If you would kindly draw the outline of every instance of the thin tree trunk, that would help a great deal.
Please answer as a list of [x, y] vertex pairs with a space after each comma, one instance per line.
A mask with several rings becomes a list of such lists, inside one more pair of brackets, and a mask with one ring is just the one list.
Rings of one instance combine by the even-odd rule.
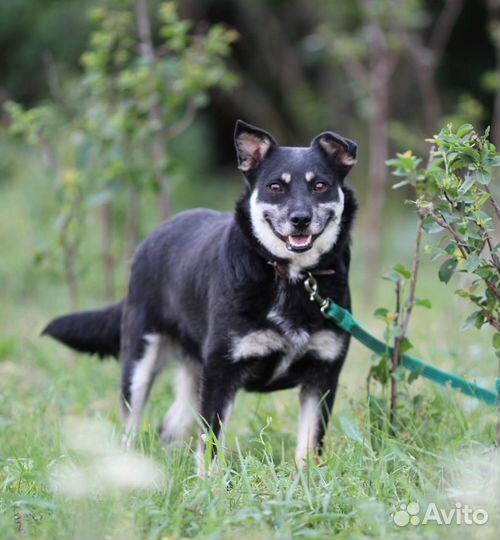
[[408, 46], [413, 59], [417, 78], [421, 93], [427, 130], [432, 133], [437, 128], [441, 115], [441, 100], [435, 77], [436, 68], [440, 64], [445, 49], [463, 7], [463, 0], [446, 0], [433, 28], [432, 34], [427, 46], [419, 35], [415, 34], [408, 38]]
[[[165, 219], [169, 217], [171, 210], [170, 192], [168, 179], [165, 173], [165, 167], [167, 159], [167, 154], [165, 146], [164, 128], [162, 124], [161, 106], [159, 96], [155, 89], [153, 89], [151, 98], [151, 106], [149, 112], [149, 121], [152, 134], [151, 151], [154, 174], [160, 191], [159, 200], [161, 218]], [[148, 0], [135, 0], [135, 13], [138, 33], [140, 41], [140, 49], [143, 59], [154, 68], [156, 61], [156, 56], [152, 37], [150, 20], [148, 7]], [[155, 82], [153, 79], [152, 83], [154, 86]]]
[[[496, 94], [494, 103], [494, 107], [492, 123], [491, 136], [492, 140], [495, 145], [497, 149], [500, 149], [500, 88]], [[500, 50], [498, 54], [499, 60], [497, 63], [498, 66], [497, 71], [500, 72]]]
[[422, 94], [424, 105], [424, 113], [425, 115], [427, 128], [430, 134], [435, 132], [442, 114], [441, 100], [435, 79], [435, 70], [434, 61], [432, 60], [429, 62], [422, 63], [417, 71], [417, 76]]
[[129, 202], [126, 239], [126, 261], [130, 262], [133, 258], [139, 237], [140, 209], [140, 194], [136, 185], [131, 184], [129, 187]]
[[111, 204], [110, 202], [106, 202], [101, 207], [102, 248], [103, 276], [104, 280], [103, 285], [104, 290], [103, 291], [104, 300], [109, 303], [114, 302], [115, 266], [115, 262], [113, 254], [112, 237], [113, 230]]
[[460, 14], [463, 8], [464, 0], [445, 0], [445, 3], [438, 17], [429, 40], [429, 47], [433, 52], [436, 62], [436, 66], [440, 62], [445, 49], [451, 36], [453, 29]]
[[388, 133], [389, 111], [389, 84], [392, 67], [392, 61], [387, 51], [380, 50], [374, 63], [371, 75], [371, 85], [375, 111], [370, 123], [370, 143], [369, 147], [370, 157], [369, 177], [370, 183], [367, 202], [366, 255], [368, 272], [365, 277], [366, 288], [365, 292], [369, 301], [372, 299], [374, 280], [378, 279], [380, 259], [381, 240], [383, 221], [383, 213], [386, 194], [386, 182], [387, 174], [386, 161], [389, 156]]
[[[395, 430], [395, 425], [398, 390], [398, 382], [395, 373], [400, 364], [400, 353], [401, 339], [396, 339], [391, 360], [390, 399], [390, 427], [393, 433]], [[395, 309], [396, 317], [395, 324], [399, 326], [402, 315], [401, 298], [401, 280], [398, 280], [396, 284], [396, 311]]]
[[435, 58], [433, 52], [424, 45], [418, 37], [413, 38], [408, 38], [410, 52], [414, 62], [415, 71], [422, 98], [422, 102], [425, 119], [426, 128], [429, 133], [433, 133], [438, 125], [442, 109], [441, 104], [441, 100], [435, 79]]
[[398, 392], [397, 381], [394, 375], [401, 362], [401, 345], [408, 332], [409, 324], [414, 304], [415, 306], [416, 290], [420, 260], [421, 243], [423, 227], [424, 214], [419, 213], [418, 219], [418, 223], [411, 274], [410, 288], [405, 306], [401, 306], [401, 286], [399, 282], [396, 287], [397, 299], [396, 313], [398, 317], [396, 323], [400, 328], [399, 336], [395, 340], [391, 362], [391, 390], [390, 413], [390, 422], [393, 429], [396, 418], [396, 412]]
[[[488, 22], [490, 38], [495, 50], [497, 78], [500, 71], [500, 0], [488, 0], [488, 10], [489, 20]], [[494, 102], [493, 115], [491, 125], [491, 138], [498, 150], [500, 147], [500, 87], [497, 85]]]

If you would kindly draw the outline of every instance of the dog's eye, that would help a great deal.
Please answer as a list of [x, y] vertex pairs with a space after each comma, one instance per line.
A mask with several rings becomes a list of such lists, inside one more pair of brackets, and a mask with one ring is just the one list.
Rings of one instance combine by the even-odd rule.
[[313, 191], [318, 193], [322, 193], [327, 191], [329, 189], [329, 185], [324, 182], [318, 181], [320, 182], [316, 182], [313, 186]]
[[276, 193], [280, 193], [284, 191], [283, 187], [280, 183], [276, 182], [275, 182], [268, 184], [268, 188], [271, 192]]

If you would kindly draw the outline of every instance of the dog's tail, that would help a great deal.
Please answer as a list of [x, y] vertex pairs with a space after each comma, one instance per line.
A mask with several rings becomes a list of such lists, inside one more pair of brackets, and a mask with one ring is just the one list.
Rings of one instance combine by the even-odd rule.
[[62, 316], [51, 321], [42, 332], [42, 335], [47, 335], [77, 351], [97, 355], [101, 358], [108, 356], [118, 357], [120, 348], [120, 336], [121, 318], [123, 307], [123, 301], [100, 310], [75, 313]]

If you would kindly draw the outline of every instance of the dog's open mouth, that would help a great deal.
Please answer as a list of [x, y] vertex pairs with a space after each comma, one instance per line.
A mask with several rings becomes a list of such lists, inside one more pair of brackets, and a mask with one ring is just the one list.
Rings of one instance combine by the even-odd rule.
[[313, 240], [312, 235], [291, 235], [286, 237], [286, 248], [290, 251], [298, 252], [307, 251], [312, 246]]
[[289, 251], [298, 253], [308, 251], [312, 246], [314, 241], [318, 235], [311, 235], [299, 234], [284, 236], [277, 232], [269, 219], [265, 218], [269, 226], [273, 232], [280, 240], [284, 242], [287, 249]]

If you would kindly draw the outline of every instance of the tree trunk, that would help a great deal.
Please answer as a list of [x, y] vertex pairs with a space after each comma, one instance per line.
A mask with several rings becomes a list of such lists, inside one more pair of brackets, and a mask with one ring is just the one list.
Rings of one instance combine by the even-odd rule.
[[366, 245], [366, 260], [368, 271], [365, 277], [365, 292], [369, 301], [372, 301], [374, 284], [379, 275], [381, 240], [383, 221], [383, 213], [386, 194], [386, 182], [387, 174], [386, 161], [389, 157], [388, 138], [389, 106], [389, 84], [392, 67], [392, 60], [386, 50], [380, 50], [373, 66], [371, 77], [372, 98], [374, 102], [374, 113], [370, 122], [370, 140], [369, 149], [370, 157], [368, 197], [365, 204], [367, 208]]
[[[491, 134], [491, 138], [497, 149], [500, 149], [500, 88], [496, 93], [494, 105]], [[500, 69], [500, 61], [498, 63], [498, 69]], [[500, 51], [498, 55], [500, 60]]]
[[438, 126], [442, 110], [440, 97], [435, 78], [435, 54], [421, 42], [420, 38], [416, 37], [414, 38], [409, 38], [409, 46], [413, 61], [422, 99], [422, 104], [425, 118], [426, 128], [429, 134], [434, 133]]
[[[151, 97], [151, 106], [149, 112], [149, 122], [152, 135], [151, 148], [152, 162], [154, 174], [159, 188], [159, 199], [160, 215], [162, 219], [168, 218], [171, 211], [170, 193], [168, 179], [165, 173], [165, 167], [167, 159], [167, 153], [165, 147], [166, 142], [164, 126], [162, 124], [161, 105], [159, 95], [153, 86]], [[148, 0], [135, 0], [135, 13], [138, 33], [140, 41], [140, 49], [143, 59], [154, 69], [156, 62], [156, 56], [152, 37], [150, 20], [148, 7]], [[150, 84], [156, 84], [153, 79]]]
[[413, 59], [422, 98], [427, 130], [432, 133], [437, 129], [441, 114], [441, 100], [435, 78], [436, 67], [441, 63], [444, 52], [463, 7], [463, 0], [446, 0], [442, 9], [434, 25], [427, 46], [419, 35], [415, 34], [408, 38], [409, 48]]
[[[394, 434], [396, 430], [395, 427], [396, 413], [398, 394], [398, 382], [396, 376], [396, 372], [400, 364], [401, 354], [400, 355], [401, 337], [395, 339], [392, 357], [391, 358], [391, 363], [390, 396], [390, 429]], [[403, 316], [401, 312], [402, 308], [401, 303], [401, 288], [402, 284], [400, 279], [396, 284], [396, 307], [395, 311], [396, 315], [395, 325], [400, 326], [400, 321]]]
[[103, 264], [103, 294], [105, 302], [112, 303], [114, 300], [115, 266], [115, 262], [113, 254], [112, 237], [113, 226], [112, 225], [112, 218], [111, 203], [106, 201], [101, 207], [102, 260]]
[[[499, 77], [500, 69], [500, 0], [489, 0], [489, 28], [490, 38], [495, 48], [496, 66], [497, 78]], [[491, 138], [497, 149], [500, 149], [500, 87], [497, 83], [491, 126]]]
[[131, 184], [129, 187], [129, 203], [126, 238], [126, 259], [127, 263], [132, 261], [138, 243], [139, 235], [140, 211], [140, 194], [136, 185]]

